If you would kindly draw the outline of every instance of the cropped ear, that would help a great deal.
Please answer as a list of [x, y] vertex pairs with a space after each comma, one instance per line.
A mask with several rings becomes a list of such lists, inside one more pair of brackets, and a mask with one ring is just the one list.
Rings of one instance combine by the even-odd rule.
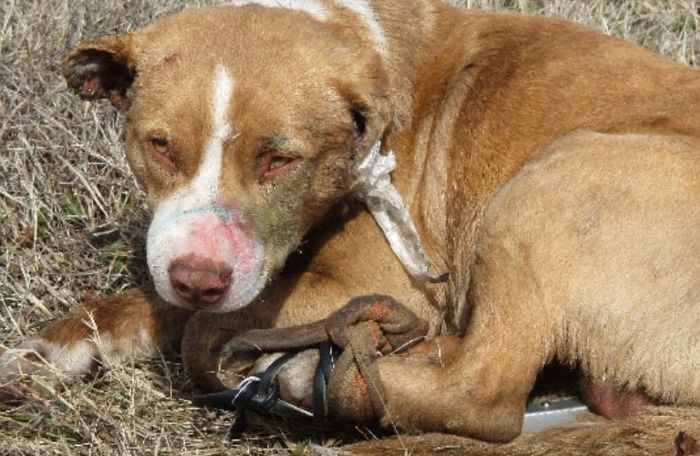
[[136, 75], [135, 55], [132, 35], [127, 34], [116, 36], [105, 36], [81, 42], [76, 48], [67, 55], [63, 62], [63, 73], [68, 85], [83, 99], [92, 100], [108, 98], [117, 109], [124, 110], [128, 107], [128, 93]]

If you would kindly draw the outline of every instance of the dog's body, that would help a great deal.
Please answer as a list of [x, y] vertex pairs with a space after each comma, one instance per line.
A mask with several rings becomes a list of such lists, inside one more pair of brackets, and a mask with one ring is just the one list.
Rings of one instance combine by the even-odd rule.
[[[700, 213], [700, 74], [627, 43], [563, 21], [463, 11], [429, 0], [293, 0], [194, 11], [166, 19], [134, 34], [85, 42], [68, 56], [65, 66], [68, 83], [86, 98], [107, 97], [125, 113], [128, 161], [147, 193], [155, 216], [149, 232], [148, 257], [158, 293], [138, 290], [87, 306], [100, 332], [101, 350], [109, 355], [168, 350], [182, 341], [182, 356], [195, 380], [207, 388], [222, 388], [216, 373], [220, 347], [237, 332], [256, 327], [287, 326], [322, 319], [354, 297], [374, 293], [389, 294], [431, 323], [432, 333], [467, 330], [454, 362], [441, 367], [389, 357], [378, 360], [391, 421], [405, 428], [446, 431], [493, 440], [507, 440], [519, 434], [525, 400], [541, 367], [554, 358], [580, 364], [593, 381], [667, 401], [700, 403], [700, 384], [693, 378], [700, 355], [695, 333], [700, 282], [700, 237], [694, 232]], [[393, 181], [408, 205], [435, 272], [450, 272], [446, 284], [424, 284], [413, 280], [395, 257], [371, 216], [354, 203], [344, 204], [353, 191], [353, 166], [378, 139], [398, 156]], [[85, 372], [98, 352], [83, 312], [74, 312], [24, 343], [63, 371]], [[274, 282], [266, 286], [308, 232], [308, 262], [292, 261]], [[20, 358], [5, 366], [6, 375], [32, 365]]]

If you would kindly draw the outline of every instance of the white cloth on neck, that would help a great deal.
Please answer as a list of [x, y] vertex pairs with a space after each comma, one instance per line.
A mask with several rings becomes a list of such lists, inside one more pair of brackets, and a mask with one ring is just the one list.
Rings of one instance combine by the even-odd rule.
[[409, 274], [416, 279], [429, 282], [434, 282], [442, 280], [430, 275], [430, 264], [414, 224], [401, 196], [392, 183], [390, 174], [396, 167], [396, 160], [392, 150], [385, 155], [381, 155], [381, 142], [377, 142], [363, 160], [356, 166], [357, 184], [355, 196], [360, 200], [364, 202], [383, 232], [393, 251]]

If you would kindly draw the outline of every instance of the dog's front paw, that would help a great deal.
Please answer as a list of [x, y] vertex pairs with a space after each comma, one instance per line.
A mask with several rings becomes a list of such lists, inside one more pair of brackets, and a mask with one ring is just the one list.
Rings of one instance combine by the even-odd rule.
[[0, 356], [0, 386], [6, 386], [24, 377], [30, 376], [35, 374], [44, 376], [51, 373], [50, 365], [42, 359], [42, 356], [35, 350], [28, 348], [5, 349]]
[[78, 374], [88, 372], [95, 363], [95, 346], [91, 341], [87, 340], [78, 341], [62, 346], [37, 336], [25, 340], [19, 347], [12, 349], [7, 349], [0, 354], [0, 386], [6, 386], [24, 377], [32, 376], [36, 377], [55, 378], [62, 374]]
[[27, 378], [54, 378], [56, 370], [51, 368], [50, 364], [42, 360], [41, 356], [36, 350], [28, 348], [15, 348], [13, 349], [0, 349], [0, 404], [20, 404], [32, 396], [31, 389], [26, 382], [20, 381]]

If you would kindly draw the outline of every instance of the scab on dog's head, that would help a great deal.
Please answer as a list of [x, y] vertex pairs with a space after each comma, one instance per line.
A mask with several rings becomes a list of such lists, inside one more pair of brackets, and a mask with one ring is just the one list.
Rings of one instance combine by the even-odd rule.
[[125, 114], [126, 154], [132, 170], [147, 193], [153, 216], [147, 240], [148, 264], [159, 294], [172, 304], [216, 312], [231, 311], [250, 304], [279, 269], [307, 231], [328, 209], [351, 191], [354, 164], [380, 136], [387, 123], [386, 102], [387, 81], [378, 52], [345, 43], [331, 24], [299, 11], [249, 6], [213, 8], [188, 12], [158, 22], [132, 34], [100, 38], [81, 43], [64, 61], [64, 73], [70, 86], [86, 99], [107, 98]]

